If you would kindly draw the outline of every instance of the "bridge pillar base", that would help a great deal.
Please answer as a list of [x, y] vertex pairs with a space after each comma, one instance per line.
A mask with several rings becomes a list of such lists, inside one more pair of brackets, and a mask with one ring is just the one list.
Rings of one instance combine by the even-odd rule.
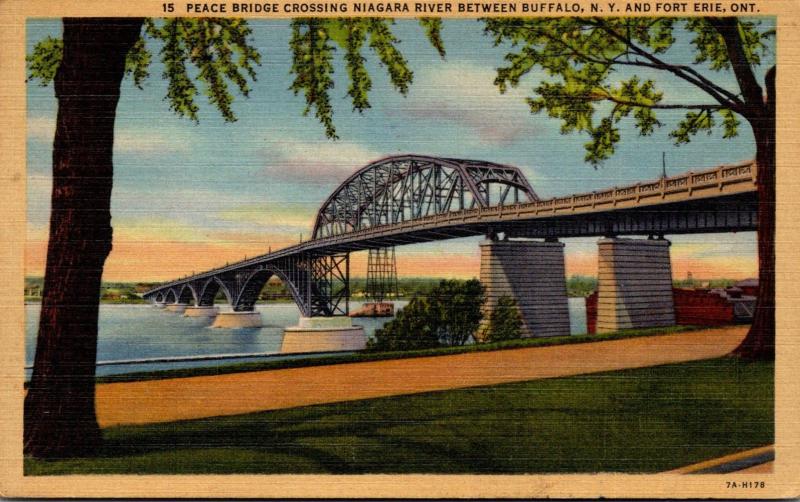
[[153, 307], [159, 309], [164, 309], [166, 306], [166, 304], [164, 303], [155, 302], [157, 303], [153, 303]]
[[170, 312], [179, 313], [183, 313], [186, 309], [188, 306], [188, 304], [182, 304], [178, 303], [176, 304], [170, 304], [165, 307], [165, 310]]
[[518, 308], [523, 320], [521, 330], [523, 337], [566, 336], [570, 334], [570, 325], [565, 273], [564, 244], [560, 242], [522, 241], [497, 241], [487, 240], [480, 243], [481, 253], [480, 280], [485, 289], [484, 318], [478, 331], [478, 338], [484, 338], [489, 317], [502, 296], [508, 296], [516, 300]]
[[604, 333], [627, 329], [671, 326], [675, 324], [675, 318], [670, 257], [669, 250], [670, 244], [668, 240], [605, 238], [598, 242], [599, 257], [598, 278], [597, 333]]
[[262, 320], [260, 312], [254, 311], [244, 311], [238, 312], [235, 311], [231, 312], [219, 312], [212, 325], [213, 328], [226, 328], [230, 329], [245, 328], [257, 328], [262, 326]]
[[190, 306], [185, 309], [184, 313], [184, 317], [213, 317], [217, 316], [219, 312], [219, 308], [215, 306]]
[[352, 318], [345, 316], [337, 316], [335, 317], [301, 317], [297, 326], [287, 327], [284, 331], [284, 336], [281, 349], [281, 353], [319, 352], [350, 351], [362, 350], [366, 348], [366, 337], [364, 327], [352, 324]]

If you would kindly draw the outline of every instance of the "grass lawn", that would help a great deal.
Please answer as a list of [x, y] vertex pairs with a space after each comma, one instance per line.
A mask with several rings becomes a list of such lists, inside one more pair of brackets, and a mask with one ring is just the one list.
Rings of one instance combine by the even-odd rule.
[[746, 363], [729, 357], [708, 360], [571, 377], [305, 407], [279, 411], [142, 426], [113, 427], [105, 430], [106, 448], [97, 458], [59, 461], [25, 461], [26, 475], [89, 473], [519, 473], [620, 471], [625, 472], [657, 472], [774, 442], [773, 363]]

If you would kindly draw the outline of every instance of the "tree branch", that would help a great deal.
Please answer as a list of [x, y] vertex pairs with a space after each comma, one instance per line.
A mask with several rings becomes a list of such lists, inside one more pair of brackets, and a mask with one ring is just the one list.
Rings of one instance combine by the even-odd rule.
[[[637, 54], [650, 61], [650, 67], [661, 70], [667, 71], [697, 86], [717, 100], [723, 108], [728, 108], [741, 113], [744, 104], [739, 97], [727, 90], [715, 84], [695, 70], [687, 66], [680, 66], [668, 64], [644, 50], [640, 48], [629, 39], [607, 26], [600, 18], [596, 20], [586, 20], [590, 24], [601, 29], [618, 40], [624, 43]], [[645, 65], [638, 64], [640, 67]]]
[[718, 110], [727, 109], [727, 107], [721, 105], [713, 104], [659, 104], [661, 103], [653, 104], [639, 103], [637, 102], [620, 99], [610, 95], [605, 95], [601, 98], [620, 105], [656, 109], [689, 109], [712, 110]]

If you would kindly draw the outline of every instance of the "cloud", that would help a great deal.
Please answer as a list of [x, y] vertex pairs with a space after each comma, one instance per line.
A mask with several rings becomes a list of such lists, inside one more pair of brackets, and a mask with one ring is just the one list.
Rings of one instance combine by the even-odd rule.
[[496, 75], [493, 69], [466, 63], [456, 63], [443, 65], [422, 71], [417, 78], [408, 101], [394, 112], [412, 118], [451, 123], [468, 128], [480, 142], [494, 146], [503, 146], [535, 133], [534, 123], [524, 100], [529, 92], [522, 88], [511, 88], [503, 95], [493, 83]]
[[44, 238], [47, 238], [47, 229], [50, 217], [50, 203], [52, 187], [52, 177], [36, 175], [27, 177], [26, 195], [27, 205], [27, 225], [29, 240], [32, 232], [44, 232]]
[[300, 232], [307, 231], [313, 223], [316, 208], [287, 207], [279, 203], [274, 204], [252, 204], [236, 206], [219, 212], [217, 216], [220, 220], [263, 227], [267, 227], [276, 232]]
[[123, 224], [115, 224], [114, 235], [115, 240], [122, 240], [138, 242], [203, 242], [209, 239], [206, 230], [192, 226], [168, 217], [160, 216], [149, 216], [137, 218], [127, 218]]
[[296, 138], [279, 138], [269, 139], [264, 154], [269, 159], [265, 173], [277, 180], [295, 183], [326, 185], [334, 187], [343, 181], [357, 169], [386, 155], [354, 142], [322, 140], [307, 141]]
[[139, 129], [118, 129], [115, 131], [114, 146], [114, 151], [118, 153], [138, 153], [142, 154], [159, 153], [157, 154], [169, 153], [190, 152], [190, 135], [176, 135], [172, 132], [166, 133], [162, 132], [156, 133]]
[[[117, 125], [115, 129], [114, 148], [115, 153], [138, 153], [142, 154], [157, 153], [161, 154], [167, 153], [190, 152], [191, 134], [181, 134], [177, 131], [160, 128], [158, 132], [138, 127], [129, 127]], [[27, 118], [27, 136], [30, 140], [52, 143], [55, 133], [55, 118], [51, 116], [36, 116]]]
[[29, 140], [47, 141], [52, 142], [54, 138], [55, 128], [55, 117], [41, 116], [39, 117], [29, 117], [27, 121], [27, 136]]

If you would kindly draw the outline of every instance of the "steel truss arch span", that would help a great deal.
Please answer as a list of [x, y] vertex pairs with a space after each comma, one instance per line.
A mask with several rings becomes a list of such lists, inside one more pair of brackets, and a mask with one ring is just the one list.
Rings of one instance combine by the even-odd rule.
[[317, 214], [312, 235], [314, 239], [335, 236], [377, 226], [390, 225], [430, 216], [477, 208], [485, 208], [538, 201], [538, 197], [518, 167], [480, 161], [412, 155], [402, 155], [385, 158], [372, 163], [357, 171], [341, 184], [323, 204]]

